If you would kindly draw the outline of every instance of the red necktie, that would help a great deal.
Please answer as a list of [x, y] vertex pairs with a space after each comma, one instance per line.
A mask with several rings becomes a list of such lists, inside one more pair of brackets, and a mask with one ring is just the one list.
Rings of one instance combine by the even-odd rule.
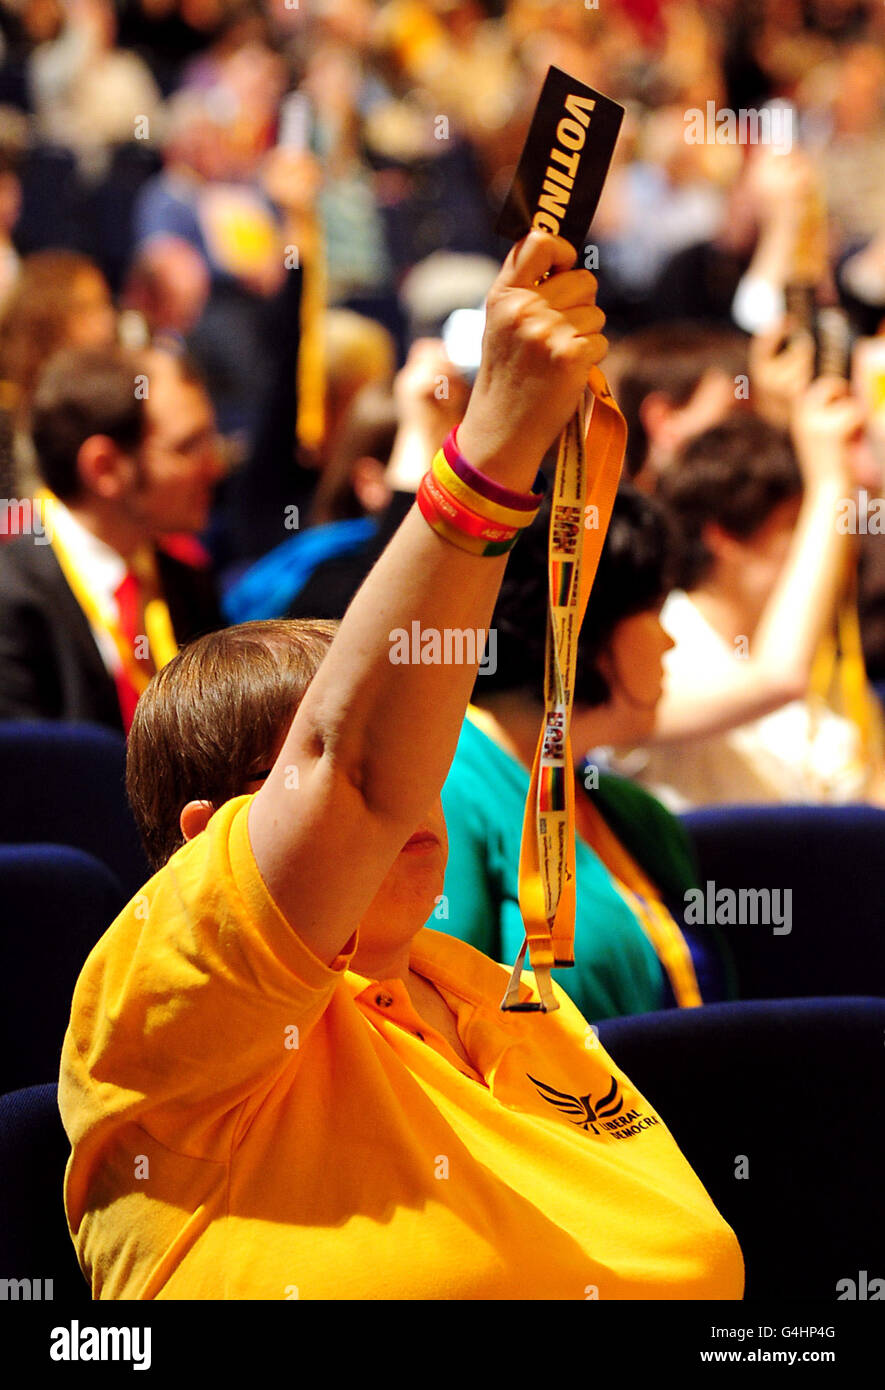
[[[120, 630], [135, 658], [137, 641], [139, 637], [140, 608], [138, 580], [132, 571], [128, 570], [114, 592], [118, 610]], [[124, 729], [128, 735], [138, 698], [138, 693], [124, 669], [120, 669], [114, 676]]]

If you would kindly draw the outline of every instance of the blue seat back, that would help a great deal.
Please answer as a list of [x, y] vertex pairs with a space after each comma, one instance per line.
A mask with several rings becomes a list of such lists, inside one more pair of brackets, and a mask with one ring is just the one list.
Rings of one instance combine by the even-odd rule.
[[58, 1114], [56, 1085], [51, 1082], [0, 1096], [0, 1277], [28, 1281], [27, 1291], [21, 1284], [17, 1290], [17, 1298], [55, 1302], [63, 1307], [91, 1302], [90, 1289], [80, 1270], [67, 1227], [63, 1204], [63, 1176], [70, 1148]]
[[125, 904], [126, 896], [113, 874], [103, 864], [80, 851], [62, 846], [0, 846], [0, 1092], [57, 1079], [61, 1047], [69, 1019], [71, 1001], [76, 981], [89, 952]]
[[606, 1021], [598, 1026], [603, 1045], [659, 1113], [718, 1208], [735, 1231], [745, 1256], [747, 1298], [837, 1300], [837, 1284], [866, 1270], [871, 1278], [884, 1275], [885, 1209], [880, 1195], [885, 1149], [881, 1106], [885, 1001], [868, 997], [722, 1003]]
[[[839, 806], [745, 806], [712, 808], [688, 813], [682, 818], [696, 846], [701, 887], [732, 952], [737, 972], [738, 996], [743, 999], [885, 994], [885, 810], [864, 805]], [[751, 900], [747, 899], [743, 922], [727, 923], [728, 897], [715, 909], [715, 897], [724, 889], [738, 894], [742, 888], [789, 892], [789, 933], [777, 932], [760, 920], [753, 924]]]
[[117, 876], [129, 896], [133, 896], [151, 875], [125, 792], [125, 742], [122, 735], [101, 726], [54, 721], [3, 721], [0, 725], [0, 776], [5, 790], [0, 802], [0, 844], [49, 843], [68, 845], [84, 851], [103, 861]]

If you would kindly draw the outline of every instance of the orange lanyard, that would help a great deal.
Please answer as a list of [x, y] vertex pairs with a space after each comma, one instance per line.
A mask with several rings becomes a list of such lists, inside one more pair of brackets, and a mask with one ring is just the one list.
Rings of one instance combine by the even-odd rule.
[[[544, 718], [534, 759], [524, 818], [519, 869], [519, 905], [527, 933], [512, 972], [501, 1007], [505, 1011], [558, 1009], [550, 978], [552, 968], [574, 965], [575, 881], [575, 833], [574, 774], [570, 735], [578, 638], [614, 504], [626, 443], [626, 424], [600, 370], [594, 366], [589, 377], [589, 421], [586, 425], [586, 403], [582, 403], [560, 437], [553, 494], [548, 550], [549, 597], [544, 686]], [[519, 999], [520, 978], [527, 950], [540, 996], [540, 1004], [527, 1004]]]
[[650, 941], [670, 981], [677, 1005], [684, 1007], [701, 1005], [702, 1001], [689, 948], [677, 923], [660, 899], [656, 888], [611, 829], [597, 807], [588, 797], [585, 803], [591, 833], [587, 842], [609, 870], [621, 895], [627, 902]]

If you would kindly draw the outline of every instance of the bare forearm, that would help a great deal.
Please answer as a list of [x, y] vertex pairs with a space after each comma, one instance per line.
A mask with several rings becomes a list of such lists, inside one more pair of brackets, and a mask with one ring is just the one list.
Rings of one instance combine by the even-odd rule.
[[807, 682], [816, 650], [831, 621], [851, 542], [850, 536], [841, 534], [836, 525], [837, 505], [848, 484], [833, 475], [817, 482], [806, 494], [786, 566], [759, 623], [752, 645], [754, 659], [803, 689]]
[[783, 572], [770, 597], [752, 639], [748, 658], [734, 660], [706, 674], [702, 682], [682, 665], [670, 673], [656, 715], [653, 742], [663, 744], [720, 733], [763, 716], [806, 693], [816, 649], [832, 617], [850, 538], [839, 534], [836, 525], [836, 503], [843, 489], [836, 475], [809, 486]]
[[[507, 559], [469, 555], [435, 534], [415, 507], [411, 510], [349, 607], [334, 645], [306, 695], [301, 715], [310, 719], [326, 753], [360, 789], [370, 810], [414, 823], [441, 789], [453, 756]], [[480, 461], [480, 467], [508, 487], [528, 492], [540, 460], [516, 456], [509, 468]]]
[[746, 276], [765, 281], [782, 289], [789, 276], [796, 235], [795, 219], [782, 215], [773, 220], [761, 235]]
[[305, 697], [304, 717], [311, 720], [326, 753], [361, 791], [369, 811], [416, 824], [442, 786], [452, 759], [505, 565], [505, 559], [470, 556], [435, 534], [414, 507], [349, 607], [334, 645]]

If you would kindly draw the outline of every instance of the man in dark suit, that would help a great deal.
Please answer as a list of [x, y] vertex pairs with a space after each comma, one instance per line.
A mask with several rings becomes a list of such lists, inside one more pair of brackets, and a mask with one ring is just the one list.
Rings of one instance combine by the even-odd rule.
[[[221, 463], [212, 408], [199, 376], [187, 360], [154, 350], [139, 354], [116, 350], [66, 350], [54, 356], [43, 371], [34, 400], [32, 434], [40, 472], [52, 496], [35, 501], [30, 531], [0, 544], [0, 718], [50, 718], [92, 721], [127, 731], [139, 690], [176, 645], [223, 624], [209, 571], [181, 557], [182, 543], [205, 527]], [[159, 612], [166, 642], [154, 640]]]

